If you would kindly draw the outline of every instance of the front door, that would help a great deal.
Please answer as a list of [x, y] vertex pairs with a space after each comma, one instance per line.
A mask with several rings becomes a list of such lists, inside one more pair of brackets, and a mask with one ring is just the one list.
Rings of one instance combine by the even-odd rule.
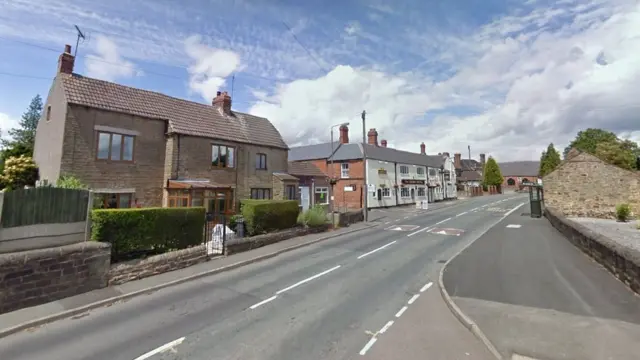
[[415, 189], [411, 189], [411, 196], [412, 202], [416, 203], [415, 202]]
[[309, 209], [310, 205], [310, 188], [307, 186], [299, 186], [300, 196], [300, 201], [302, 208], [303, 212]]

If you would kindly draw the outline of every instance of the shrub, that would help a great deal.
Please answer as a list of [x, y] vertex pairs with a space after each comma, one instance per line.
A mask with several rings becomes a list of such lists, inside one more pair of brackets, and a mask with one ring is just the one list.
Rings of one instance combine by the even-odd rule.
[[0, 179], [4, 185], [9, 190], [13, 190], [22, 189], [26, 186], [34, 186], [39, 177], [39, 171], [33, 159], [27, 156], [22, 155], [18, 157], [11, 157], [6, 160], [5, 159], [3, 172], [0, 176]]
[[631, 212], [630, 205], [626, 203], [622, 203], [624, 204], [618, 204], [616, 207], [616, 219], [619, 221], [623, 221], [621, 222], [627, 221], [630, 216]]
[[70, 175], [64, 175], [59, 177], [56, 183], [56, 187], [60, 188], [77, 189], [86, 189], [89, 187], [80, 180], [74, 176]]
[[299, 211], [299, 206], [297, 201], [293, 200], [241, 200], [241, 212], [244, 218], [246, 228], [248, 235], [254, 235], [264, 233], [275, 230], [287, 229], [295, 226]]
[[105, 242], [112, 244], [112, 258], [114, 262], [133, 257], [140, 254], [156, 254], [178, 249], [182, 249], [201, 244], [203, 240], [203, 232], [205, 220], [205, 209], [201, 207], [193, 208], [152, 208], [130, 209], [108, 209], [92, 210], [91, 215], [92, 224], [91, 233], [91, 240]]
[[310, 227], [318, 227], [323, 225], [327, 223], [326, 212], [324, 207], [320, 205], [315, 205], [314, 207], [304, 212], [301, 212], [298, 217], [298, 224]]

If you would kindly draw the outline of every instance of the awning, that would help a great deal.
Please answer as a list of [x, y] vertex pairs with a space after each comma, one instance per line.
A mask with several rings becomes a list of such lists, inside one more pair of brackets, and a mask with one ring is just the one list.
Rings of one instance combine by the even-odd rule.
[[210, 189], [229, 189], [233, 186], [213, 183], [207, 180], [168, 180], [166, 189], [203, 189], [201, 190]]

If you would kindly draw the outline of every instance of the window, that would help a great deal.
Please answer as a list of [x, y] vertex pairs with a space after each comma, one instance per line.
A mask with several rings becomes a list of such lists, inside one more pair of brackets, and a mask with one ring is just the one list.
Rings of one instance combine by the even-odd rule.
[[512, 178], [509, 178], [507, 181], [507, 185], [510, 186], [514, 186], [516, 185], [516, 181]]
[[426, 196], [425, 189], [426, 188], [420, 187], [417, 190], [417, 196], [420, 197], [424, 197]]
[[297, 200], [296, 187], [295, 185], [286, 185], [285, 192], [285, 196], [287, 200]]
[[409, 167], [405, 165], [401, 165], [399, 168], [400, 170], [400, 174], [403, 176], [407, 176], [409, 173]]
[[51, 109], [51, 105], [48, 105], [46, 109], [46, 120], [47, 122], [50, 121]]
[[205, 190], [197, 189], [170, 189], [168, 193], [168, 207], [205, 207], [207, 212], [218, 214], [224, 213], [228, 214], [233, 212], [233, 189], [222, 188], [220, 189]]
[[265, 188], [255, 188], [251, 189], [251, 199], [271, 199], [271, 189]]
[[401, 196], [402, 198], [406, 198], [410, 197], [410, 193], [409, 188], [404, 187], [402, 188], [401, 189]]
[[416, 171], [417, 171], [417, 175], [424, 177], [425, 173], [425, 169], [422, 167], [418, 167]]
[[103, 160], [120, 161], [133, 161], [134, 143], [134, 138], [133, 136], [104, 132], [98, 132], [98, 138], [97, 159]]
[[437, 173], [435, 168], [429, 168], [429, 177], [434, 177], [438, 174]]
[[382, 197], [389, 198], [391, 197], [391, 192], [389, 188], [382, 188], [381, 191], [382, 189], [381, 193], [382, 191]]
[[342, 163], [341, 166], [341, 178], [349, 178], [349, 163]]
[[316, 187], [315, 189], [314, 200], [314, 204], [327, 204], [329, 203], [328, 194], [328, 187]]
[[262, 153], [257, 153], [256, 156], [256, 169], [261, 170], [266, 170], [267, 168], [267, 155]]
[[126, 193], [98, 193], [94, 199], [94, 208], [113, 209], [130, 208], [131, 206], [133, 197], [132, 194]]
[[212, 167], [221, 168], [233, 168], [235, 159], [234, 152], [235, 148], [223, 145], [218, 145], [212, 144]]

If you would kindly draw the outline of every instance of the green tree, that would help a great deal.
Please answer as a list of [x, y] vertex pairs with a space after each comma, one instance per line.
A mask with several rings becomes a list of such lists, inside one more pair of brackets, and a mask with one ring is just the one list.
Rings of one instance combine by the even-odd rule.
[[576, 137], [564, 150], [563, 156], [566, 157], [571, 148], [575, 148], [580, 151], [595, 155], [596, 151], [597, 145], [604, 142], [614, 142], [618, 141], [617, 136], [612, 132], [601, 129], [589, 128], [579, 132]]
[[543, 152], [541, 157], [540, 164], [539, 175], [544, 176], [554, 171], [561, 162], [560, 154], [554, 147], [553, 143], [550, 143], [547, 149]]
[[502, 184], [504, 180], [499, 167], [497, 163], [493, 157], [489, 157], [485, 165], [483, 173], [483, 186], [498, 186]]
[[617, 141], [613, 142], [604, 142], [597, 145], [595, 156], [609, 163], [628, 170], [636, 168], [636, 155], [627, 147], [625, 147], [625, 143], [621, 141]]
[[32, 100], [27, 110], [23, 115], [19, 123], [20, 127], [18, 128], [9, 130], [8, 134], [11, 138], [7, 140], [2, 140], [3, 149], [2, 154], [2, 160], [12, 157], [23, 155], [30, 157], [32, 157], [35, 140], [36, 129], [42, 113], [43, 105], [40, 95], [36, 95]]
[[75, 189], [86, 189], [89, 187], [85, 184], [79, 179], [74, 176], [70, 175], [63, 175], [58, 179], [56, 183], [56, 187], [60, 188]]
[[38, 169], [32, 158], [22, 155], [23, 156], [9, 158], [5, 161], [5, 165], [0, 179], [7, 189], [10, 190], [22, 189], [26, 186], [34, 186], [36, 181], [38, 178]]

